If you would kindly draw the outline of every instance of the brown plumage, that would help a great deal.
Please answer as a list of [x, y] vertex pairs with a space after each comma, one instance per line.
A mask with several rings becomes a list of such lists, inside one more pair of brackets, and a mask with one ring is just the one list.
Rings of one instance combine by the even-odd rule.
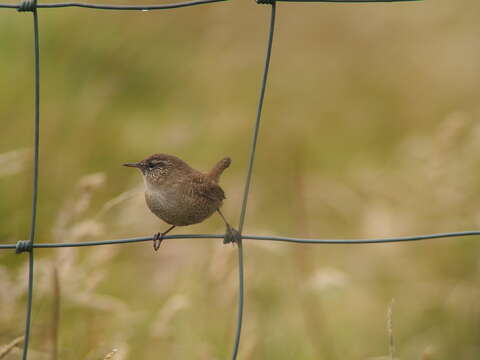
[[172, 226], [167, 230], [154, 236], [154, 247], [157, 251], [164, 236], [176, 226], [185, 226], [200, 223], [217, 211], [222, 217], [227, 227], [227, 235], [224, 242], [235, 242], [238, 234], [227, 222], [220, 211], [225, 195], [223, 190], [218, 183], [220, 177], [224, 170], [230, 166], [231, 159], [227, 157], [219, 161], [210, 172], [205, 174], [192, 168], [182, 160], [172, 155], [164, 154], [155, 154], [139, 162], [123, 164], [127, 166], [136, 167], [142, 172], [145, 184], [145, 200], [150, 210], [161, 219]]

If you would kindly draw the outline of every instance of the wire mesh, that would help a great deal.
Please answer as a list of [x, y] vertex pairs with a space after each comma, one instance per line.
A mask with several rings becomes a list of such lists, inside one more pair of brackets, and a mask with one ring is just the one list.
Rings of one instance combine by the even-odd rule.
[[[77, 7], [104, 10], [162, 10], [229, 1], [227, 0], [202, 0], [160, 5], [104, 5], [72, 2], [66, 3], [60, 3], [38, 4], [36, 0], [25, 0], [18, 4], [0, 4], [0, 8], [7, 8], [16, 9], [21, 12], [32, 12], [33, 17], [35, 82], [34, 87], [35, 106], [34, 115], [34, 172], [32, 198], [31, 223], [29, 240], [21, 240], [14, 244], [0, 244], [0, 249], [15, 249], [16, 253], [28, 252], [28, 287], [24, 342], [22, 358], [26, 360], [28, 356], [33, 298], [34, 250], [39, 249], [127, 244], [151, 241], [154, 237], [141, 237], [99, 241], [64, 243], [36, 243], [37, 208], [39, 191], [39, 170], [40, 120], [40, 50], [39, 39], [38, 8], [52, 9], [50, 8]], [[294, 3], [309, 2], [353, 3], [382, 2], [409, 2], [422, 0], [256, 0], [260, 4], [267, 4], [271, 6], [270, 21], [264, 67], [259, 96], [256, 119], [254, 126], [240, 217], [239, 224], [240, 239], [238, 243], [238, 268], [239, 292], [236, 330], [231, 360], [237, 359], [239, 349], [242, 326], [244, 303], [244, 273], [243, 240], [266, 241], [273, 241], [303, 244], [333, 244], [344, 245], [407, 242], [434, 239], [471, 236], [480, 236], [480, 231], [467, 231], [387, 238], [365, 239], [313, 239], [272, 236], [243, 235], [246, 213], [258, 138], [271, 58], [276, 16], [276, 2], [290, 2]], [[225, 235], [217, 234], [197, 234], [185, 235], [167, 235], [163, 239], [223, 239]]]

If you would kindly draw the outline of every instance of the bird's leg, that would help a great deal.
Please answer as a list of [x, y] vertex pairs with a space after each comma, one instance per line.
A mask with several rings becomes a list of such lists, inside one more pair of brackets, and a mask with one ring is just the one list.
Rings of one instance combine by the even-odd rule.
[[170, 232], [171, 230], [175, 228], [175, 225], [173, 225], [165, 231], [161, 233], [160, 232], [155, 234], [153, 237], [153, 246], [155, 251], [158, 251], [164, 236]]
[[234, 228], [230, 225], [220, 210], [221, 209], [217, 209], [217, 211], [222, 218], [226, 226], [226, 231], [225, 236], [223, 242], [225, 244], [230, 243], [234, 244], [239, 242], [241, 239], [241, 234]]

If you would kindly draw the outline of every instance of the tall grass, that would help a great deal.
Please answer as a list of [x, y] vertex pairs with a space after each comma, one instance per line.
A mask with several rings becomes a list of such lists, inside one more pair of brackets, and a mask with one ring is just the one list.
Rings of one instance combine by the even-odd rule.
[[[342, 5], [326, 4], [280, 4], [270, 77], [245, 233], [330, 237], [368, 237], [474, 229], [480, 225], [477, 197], [480, 181], [477, 163], [480, 148], [478, 60], [478, 1], [434, 1], [411, 4]], [[268, 8], [241, 0], [216, 5], [167, 12], [115, 13], [74, 9], [40, 11], [42, 58], [42, 121], [39, 241], [71, 242], [153, 234], [165, 226], [145, 208], [139, 175], [125, 170], [119, 164], [157, 152], [174, 153], [204, 171], [226, 154], [234, 160], [221, 182], [228, 196], [224, 210], [229, 219], [238, 218], [266, 36]], [[433, 240], [414, 244], [341, 247], [246, 243], [246, 318], [240, 353], [241, 359], [360, 359], [392, 357], [385, 327], [385, 310], [395, 297], [394, 320], [395, 359], [477, 359], [480, 353], [478, 342], [480, 268], [477, 239]], [[147, 244], [37, 251], [31, 359], [103, 359], [186, 359], [228, 359], [234, 332], [237, 285], [235, 249], [213, 240], [178, 240], [166, 242], [158, 254]], [[0, 242], [11, 243], [27, 237], [30, 206], [32, 119], [32, 38], [30, 17], [10, 11], [0, 11], [0, 122]], [[2, 251], [0, 255], [0, 344], [8, 344], [23, 333], [25, 290], [25, 257]], [[222, 220], [213, 218], [176, 232], [223, 232]], [[19, 359], [16, 347], [4, 359]]]

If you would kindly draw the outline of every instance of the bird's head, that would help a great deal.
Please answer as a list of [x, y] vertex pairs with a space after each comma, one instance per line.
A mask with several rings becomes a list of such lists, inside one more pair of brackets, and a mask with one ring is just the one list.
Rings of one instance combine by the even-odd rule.
[[184, 161], [174, 156], [166, 154], [154, 154], [139, 162], [133, 163], [125, 163], [124, 166], [138, 168], [142, 173], [147, 183], [158, 185], [170, 178], [175, 178], [182, 175], [184, 173], [188, 173], [191, 169]]

